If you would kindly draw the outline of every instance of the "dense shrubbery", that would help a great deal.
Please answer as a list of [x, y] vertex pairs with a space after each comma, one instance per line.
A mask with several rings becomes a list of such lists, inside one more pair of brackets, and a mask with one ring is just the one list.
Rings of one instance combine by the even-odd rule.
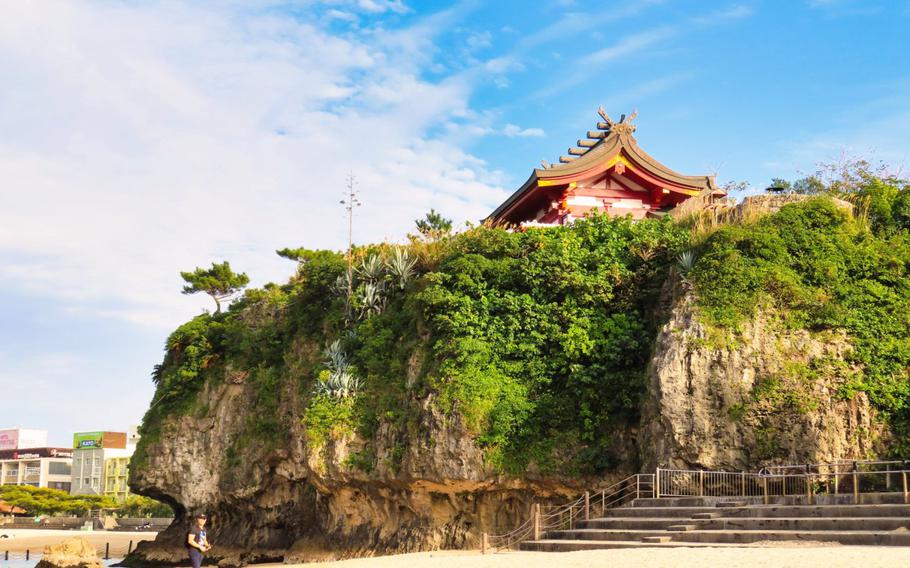
[[[311, 447], [319, 447], [329, 436], [356, 431], [368, 439], [382, 420], [403, 432], [413, 431], [418, 399], [433, 392], [442, 411], [461, 415], [492, 463], [505, 472], [522, 472], [532, 463], [543, 471], [583, 474], [605, 470], [614, 465], [613, 438], [622, 428], [636, 424], [645, 371], [658, 325], [657, 297], [671, 265], [677, 262], [695, 288], [704, 317], [716, 326], [734, 329], [762, 304], [777, 306], [792, 327], [845, 330], [854, 343], [853, 359], [865, 370], [843, 392], [862, 390], [899, 426], [910, 422], [909, 347], [910, 192], [898, 182], [871, 176], [859, 179], [849, 193], [862, 212], [857, 220], [824, 198], [790, 206], [758, 221], [725, 226], [702, 239], [692, 255], [689, 230], [670, 221], [588, 218], [568, 227], [516, 232], [480, 227], [450, 236], [444, 226], [415, 238], [403, 249], [380, 244], [355, 250], [354, 295], [348, 300], [345, 256], [334, 252], [285, 249], [280, 255], [298, 262], [298, 272], [287, 285], [247, 291], [226, 313], [198, 316], [169, 337], [167, 357], [154, 376], [159, 387], [143, 426], [143, 444], [152, 441], [164, 415], [205, 411], [195, 400], [204, 383], [240, 372], [255, 395], [249, 424], [226, 459], [233, 464], [245, 442], [268, 447], [284, 443], [290, 426], [282, 397], [292, 394], [301, 406]], [[341, 367], [350, 374], [346, 389], [331, 387]], [[351, 463], [366, 468], [370, 451]], [[296, 382], [293, 394], [281, 389]]]

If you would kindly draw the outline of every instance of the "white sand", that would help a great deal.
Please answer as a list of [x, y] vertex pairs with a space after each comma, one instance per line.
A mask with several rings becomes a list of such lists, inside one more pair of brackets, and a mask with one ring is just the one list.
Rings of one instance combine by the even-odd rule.
[[674, 567], [773, 568], [894, 568], [910, 566], [910, 547], [834, 546], [768, 546], [745, 548], [679, 548], [657, 549], [651, 548], [587, 551], [560, 553], [514, 552], [483, 555], [472, 553], [447, 551], [399, 555], [295, 566], [335, 568], [593, 568], [623, 568], [627, 567], [666, 568]]
[[46, 545], [58, 543], [68, 538], [77, 537], [84, 537], [103, 553], [105, 544], [110, 543], [111, 557], [122, 557], [129, 546], [129, 541], [133, 541], [133, 549], [140, 540], [150, 540], [155, 538], [157, 533], [149, 531], [128, 532], [124, 531], [92, 531], [70, 530], [36, 529], [4, 529], [0, 525], [0, 535], [8, 535], [8, 538], [0, 538], [0, 553], [7, 551], [19, 553], [28, 550], [34, 553], [41, 553]]

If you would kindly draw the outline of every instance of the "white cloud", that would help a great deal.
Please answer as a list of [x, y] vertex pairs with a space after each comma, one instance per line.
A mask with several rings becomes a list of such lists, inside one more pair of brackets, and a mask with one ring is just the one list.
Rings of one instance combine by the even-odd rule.
[[409, 11], [406, 5], [400, 0], [357, 0], [357, 5], [365, 11], [370, 13], [379, 14], [390, 11], [397, 13], [405, 13]]
[[603, 64], [638, 52], [676, 34], [672, 29], [667, 27], [628, 35], [622, 38], [613, 45], [593, 52], [581, 58], [581, 65]]
[[[270, 252], [282, 246], [340, 247], [345, 237], [338, 197], [348, 170], [358, 175], [364, 203], [354, 233], [358, 241], [401, 237], [418, 215], [432, 206], [459, 220], [483, 218], [505, 195], [498, 173], [447, 140], [428, 137], [430, 129], [467, 114], [472, 76], [454, 76], [433, 84], [420, 76], [431, 61], [431, 40], [449, 13], [419, 21], [414, 27], [386, 33], [375, 31], [357, 38], [336, 38], [312, 24], [235, 3], [203, 8], [193, 4], [121, 4], [68, 0], [55, 2], [10, 4], [0, 22], [0, 76], [18, 78], [0, 92], [0, 279], [10, 290], [64, 298], [71, 310], [168, 327], [207, 306], [205, 299], [181, 296], [178, 272], [225, 258], [259, 282], [284, 279], [293, 268]], [[401, 2], [371, 2], [384, 10], [401, 11]]]
[[522, 128], [513, 124], [507, 124], [503, 129], [502, 133], [506, 136], [511, 137], [543, 137], [545, 134], [544, 130], [540, 128]]

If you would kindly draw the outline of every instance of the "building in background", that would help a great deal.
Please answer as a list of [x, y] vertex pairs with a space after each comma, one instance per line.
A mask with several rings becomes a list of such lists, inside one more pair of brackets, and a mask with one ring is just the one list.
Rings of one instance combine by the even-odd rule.
[[54, 448], [43, 447], [39, 448], [14, 449], [0, 450], [0, 485], [27, 485], [61, 490], [69, 492], [71, 488], [71, 471], [73, 451], [68, 448]]
[[46, 430], [28, 429], [17, 427], [0, 430], [0, 451], [7, 450], [13, 450], [33, 448], [46, 448], [48, 445], [48, 433]]
[[77, 495], [103, 495], [122, 500], [129, 496], [129, 490], [127, 485], [129, 461], [135, 449], [135, 442], [139, 439], [134, 428], [129, 434], [122, 432], [88, 432], [75, 434], [73, 444], [74, 449], [71, 493]]

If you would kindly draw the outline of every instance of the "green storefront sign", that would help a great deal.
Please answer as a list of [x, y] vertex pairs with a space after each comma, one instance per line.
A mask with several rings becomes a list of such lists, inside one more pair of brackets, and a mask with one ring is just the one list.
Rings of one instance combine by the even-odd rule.
[[73, 444], [74, 449], [99, 448], [103, 448], [103, 440], [104, 432], [88, 432], [84, 433], [74, 433]]

